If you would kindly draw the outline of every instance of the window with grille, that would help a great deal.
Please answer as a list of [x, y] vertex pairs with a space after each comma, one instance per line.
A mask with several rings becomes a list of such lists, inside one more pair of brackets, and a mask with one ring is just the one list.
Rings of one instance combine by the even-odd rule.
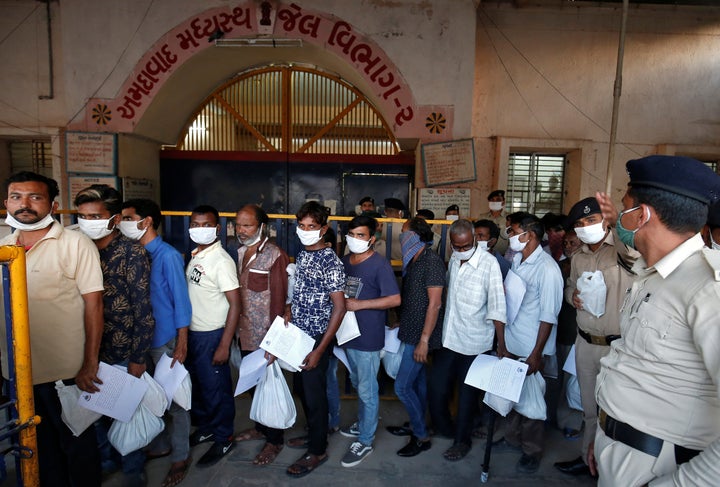
[[506, 208], [509, 213], [520, 211], [527, 211], [540, 217], [549, 212], [562, 213], [565, 182], [566, 155], [530, 153], [515, 153], [511, 152], [508, 164], [508, 179], [506, 188]]
[[718, 173], [719, 165], [719, 161], [717, 160], [704, 160], [700, 161], [702, 162], [706, 165], [716, 173]]
[[38, 173], [48, 177], [52, 177], [52, 160], [51, 145], [50, 141], [31, 140], [33, 141], [16, 141], [10, 142], [11, 170], [12, 174], [19, 171], [30, 171]]

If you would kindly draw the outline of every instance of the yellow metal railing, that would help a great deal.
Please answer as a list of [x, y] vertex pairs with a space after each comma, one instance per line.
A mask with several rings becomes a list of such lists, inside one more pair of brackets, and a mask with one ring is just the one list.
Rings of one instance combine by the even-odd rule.
[[32, 375], [30, 340], [25, 252], [22, 247], [14, 246], [1, 246], [0, 251], [0, 263], [7, 265], [10, 277], [9, 288], [10, 302], [12, 317], [12, 343], [17, 394], [16, 408], [18, 417], [16, 426], [19, 430], [20, 460], [21, 478], [25, 487], [32, 487], [39, 486], [39, 473], [37, 451], [37, 437], [36, 426], [41, 420], [35, 414]]

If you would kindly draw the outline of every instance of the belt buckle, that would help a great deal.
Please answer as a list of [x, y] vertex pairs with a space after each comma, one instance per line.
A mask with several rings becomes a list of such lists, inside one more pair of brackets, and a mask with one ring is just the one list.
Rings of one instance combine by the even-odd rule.
[[600, 336], [590, 335], [592, 343], [596, 345], [607, 345], [607, 341], [605, 337], [604, 336]]
[[604, 410], [600, 409], [598, 415], [598, 420], [600, 427], [604, 432], [609, 433], [605, 430], [607, 430], [607, 414]]

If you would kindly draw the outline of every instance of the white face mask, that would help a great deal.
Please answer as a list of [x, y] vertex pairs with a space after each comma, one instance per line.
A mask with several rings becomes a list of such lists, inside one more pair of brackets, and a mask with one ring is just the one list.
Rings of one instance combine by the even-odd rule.
[[460, 260], [462, 261], [466, 261], [470, 259], [476, 251], [476, 247], [474, 245], [471, 249], [464, 251], [459, 251], [453, 250], [453, 254]]
[[147, 228], [141, 229], [137, 228], [139, 224], [145, 219], [137, 221], [121, 221], [119, 225], [120, 232], [127, 237], [134, 240], [138, 240], [142, 238], [147, 231]]
[[114, 217], [114, 216], [108, 219], [100, 219], [94, 220], [82, 219], [78, 219], [78, 224], [81, 231], [86, 235], [93, 240], [99, 240], [111, 234], [115, 228], [115, 225], [109, 228], [110, 222]]
[[189, 235], [191, 240], [195, 243], [199, 245], [208, 245], [212, 243], [216, 240], [217, 236], [217, 227], [196, 227], [194, 228], [189, 228]]
[[595, 244], [601, 241], [606, 235], [606, 231], [603, 227], [603, 222], [598, 222], [600, 223], [590, 225], [583, 227], [575, 227], [575, 231], [578, 237], [582, 242], [586, 244], [591, 245]]
[[488, 249], [488, 241], [478, 241], [477, 244], [478, 248], [481, 250], [487, 251]]
[[511, 249], [516, 252], [522, 252], [525, 248], [528, 242], [520, 242], [518, 238], [528, 232], [524, 232], [509, 238], [509, 245]]
[[446, 215], [446, 220], [452, 221], [456, 221], [459, 219], [459, 215]]
[[310, 231], [306, 231], [302, 230], [298, 227], [296, 230], [296, 234], [297, 234], [301, 242], [305, 246], [311, 246], [316, 244], [323, 238], [320, 234], [321, 229]]
[[34, 231], [43, 229], [48, 227], [55, 221], [51, 214], [45, 215], [47, 216], [37, 222], [29, 224], [21, 222], [15, 219], [12, 215], [8, 213], [5, 220], [6, 224], [18, 230], [25, 231]]
[[348, 247], [351, 252], [355, 254], [361, 254], [365, 252], [370, 249], [370, 240], [364, 240], [360, 239], [347, 235], [346, 240]]
[[502, 210], [504, 206], [503, 202], [502, 202], [493, 201], [489, 202], [489, 209], [492, 211], [500, 211]]
[[259, 228], [257, 232], [254, 236], [249, 238], [244, 241], [242, 241], [238, 236], [238, 241], [243, 245], [247, 247], [254, 245], [258, 242], [259, 242], [262, 236], [263, 225], [265, 224], [261, 223]]

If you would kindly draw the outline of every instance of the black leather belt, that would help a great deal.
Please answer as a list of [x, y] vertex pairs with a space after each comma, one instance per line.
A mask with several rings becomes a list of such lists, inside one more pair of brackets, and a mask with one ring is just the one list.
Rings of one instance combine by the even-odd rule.
[[611, 342], [617, 339], [621, 338], [621, 335], [614, 335], [600, 336], [592, 335], [578, 328], [578, 334], [590, 344], [600, 345], [605, 346], [609, 346]]
[[[642, 432], [625, 423], [618, 421], [610, 416], [604, 411], [600, 409], [598, 414], [599, 426], [609, 438], [621, 442], [630, 447], [657, 458], [662, 450], [664, 440]], [[674, 446], [676, 464], [679, 465], [688, 461], [701, 452], [700, 450], [695, 450], [677, 445]]]

